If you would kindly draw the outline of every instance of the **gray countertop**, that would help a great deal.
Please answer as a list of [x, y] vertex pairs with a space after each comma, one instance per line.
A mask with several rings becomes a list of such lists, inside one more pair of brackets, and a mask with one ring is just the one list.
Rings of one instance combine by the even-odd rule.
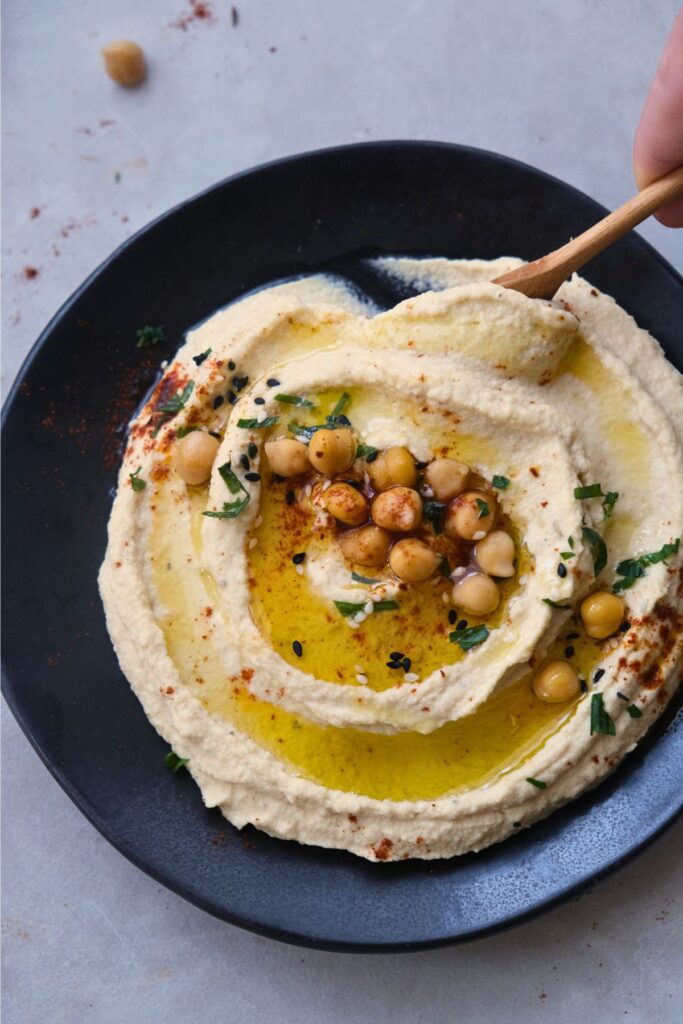
[[[365, 0], [242, 0], [234, 27], [226, 0], [205, 3], [212, 17], [192, 17], [189, 1], [73, 0], [36, 5], [7, 0], [4, 6], [3, 389], [8, 388], [24, 356], [47, 320], [90, 271], [129, 235], [166, 208], [231, 173], [279, 156], [333, 144], [383, 138], [443, 139], [493, 149], [544, 168], [613, 207], [632, 193], [631, 138], [645, 92], [678, 5], [677, 0], [625, 4], [619, 0], [535, 0], [462, 2]], [[373, 957], [312, 952], [278, 944], [215, 921], [150, 880], [109, 847], [65, 797], [4, 709], [2, 728], [4, 1021], [9, 1024], [178, 1020], [297, 1021], [363, 1022], [530, 1021], [671, 1022], [680, 1019], [681, 824], [630, 865], [576, 901], [516, 930], [466, 946], [407, 956]], [[152, 72], [140, 90], [121, 91], [101, 72], [99, 47], [120, 36], [134, 37], [147, 51]], [[641, 231], [679, 270], [683, 268], [683, 235], [652, 223]]]

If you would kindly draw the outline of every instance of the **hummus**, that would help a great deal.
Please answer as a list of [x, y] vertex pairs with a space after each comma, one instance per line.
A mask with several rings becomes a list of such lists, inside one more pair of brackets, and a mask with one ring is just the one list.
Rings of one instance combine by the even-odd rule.
[[108, 627], [120, 663], [151, 722], [198, 782], [204, 801], [239, 827], [251, 822], [271, 835], [346, 850], [371, 860], [447, 857], [483, 848], [534, 822], [606, 777], [647, 731], [674, 693], [683, 661], [683, 386], [656, 342], [607, 296], [576, 276], [548, 303], [489, 283], [519, 262], [394, 259], [371, 261], [371, 270], [418, 294], [380, 313], [342, 281], [320, 276], [270, 287], [223, 309], [192, 330], [130, 428], [99, 581]]

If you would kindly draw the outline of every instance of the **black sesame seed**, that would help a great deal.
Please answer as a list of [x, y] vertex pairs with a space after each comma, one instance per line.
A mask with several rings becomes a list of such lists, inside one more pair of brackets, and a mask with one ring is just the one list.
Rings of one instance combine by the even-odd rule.
[[234, 361], [230, 360], [227, 365], [228, 369], [232, 371], [236, 369], [236, 365]]
[[247, 451], [250, 458], [252, 459], [256, 457], [258, 453], [258, 447], [255, 442], [251, 441], [253, 442], [249, 442]]
[[426, 461], [419, 461], [414, 465], [416, 465], [416, 469], [419, 471], [424, 469], [430, 464]]
[[362, 491], [364, 485], [360, 481], [353, 479], [345, 479], [343, 482], [351, 486], [357, 490]]
[[402, 659], [401, 665], [403, 669], [406, 673], [410, 671], [411, 665], [411, 660], [408, 656]]
[[293, 490], [288, 490], [286, 494], [286, 502], [289, 507], [294, 503], [295, 499], [295, 494]]
[[254, 399], [255, 404], [259, 405], [263, 405], [265, 404], [265, 400], [263, 397], [259, 396]]
[[236, 391], [242, 390], [247, 384], [249, 380], [249, 376], [240, 377], [236, 375], [232, 379], [233, 385]]
[[235, 404], [237, 395], [231, 390], [227, 392], [227, 401], [231, 404]]
[[393, 661], [400, 661], [403, 657], [403, 653], [398, 651], [394, 651], [390, 653], [390, 659]]
[[245, 473], [245, 480], [252, 482], [258, 482], [261, 478], [260, 473], [253, 471]]
[[457, 630], [461, 630], [466, 629], [468, 624], [466, 619], [461, 619], [457, 624]]
[[269, 378], [266, 383], [268, 387], [275, 387], [280, 385], [280, 381], [278, 379], [274, 378]]
[[298, 552], [292, 556], [292, 561], [296, 566], [304, 562], [306, 556], [305, 552]]
[[619, 632], [624, 632], [628, 631], [631, 627], [631, 626], [630, 622], [626, 621], [624, 622], [623, 622], [619, 628]]
[[603, 677], [605, 673], [605, 669], [601, 668], [594, 673], [593, 682], [596, 683]]
[[283, 482], [286, 478], [276, 473], [272, 473], [272, 482], [277, 484]]
[[451, 609], [448, 614], [448, 620], [450, 625], [455, 625], [457, 618], [457, 614], [455, 610]]
[[557, 573], [560, 578], [565, 578], [567, 575], [567, 569], [565, 565], [559, 564], [557, 568]]
[[585, 680], [584, 679], [580, 679], [580, 689], [582, 693], [586, 693], [588, 690], [588, 686]]
[[220, 441], [222, 440], [221, 435], [217, 432], [213, 431], [209, 431], [210, 436], [211, 436], [215, 438]]
[[569, 658], [573, 657], [575, 653], [575, 649], [572, 645], [568, 645], [565, 649], [564, 654], [565, 658], [569, 659]]
[[244, 470], [250, 470], [250, 461], [247, 455], [244, 453], [240, 455], [240, 462]]
[[623, 701], [628, 703], [629, 702], [629, 698], [621, 692], [617, 691], [616, 696]]
[[580, 634], [577, 632], [571, 632], [566, 635], [566, 640], [570, 641], [579, 638]]
[[220, 407], [224, 402], [224, 397], [221, 395], [217, 395], [213, 400], [213, 408], [216, 409]]
[[366, 463], [371, 463], [375, 461], [379, 454], [379, 450], [374, 451], [369, 453], [366, 457]]
[[397, 669], [401, 668], [401, 663], [398, 661], [388, 661], [386, 664], [388, 668], [393, 669]]
[[303, 652], [303, 648], [301, 643], [297, 640], [292, 643], [292, 649], [297, 657], [301, 657]]
[[345, 426], [350, 426], [352, 421], [346, 416], [342, 414], [336, 417], [338, 424]]

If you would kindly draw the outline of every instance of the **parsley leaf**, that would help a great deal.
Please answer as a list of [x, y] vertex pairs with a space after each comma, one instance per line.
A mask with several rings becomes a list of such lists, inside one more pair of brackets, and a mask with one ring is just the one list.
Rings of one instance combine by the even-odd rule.
[[638, 718], [642, 717], [643, 711], [634, 704], [630, 704], [626, 709], [631, 718]]
[[446, 507], [446, 503], [432, 500], [428, 500], [423, 502], [423, 517], [432, 525], [435, 534], [441, 534], [443, 531], [443, 523]]
[[448, 579], [450, 579], [450, 575], [452, 571], [449, 561], [446, 555], [442, 555], [438, 568], [439, 572]]
[[311, 409], [315, 408], [315, 404], [302, 396], [285, 394], [278, 394], [274, 396], [276, 401], [281, 403], [299, 407], [303, 407]]
[[275, 425], [279, 420], [279, 416], [270, 416], [261, 421], [260, 421], [255, 418], [238, 419], [236, 427], [246, 429], [257, 429], [266, 428]]
[[156, 326], [146, 325], [137, 330], [137, 348], [148, 348], [166, 340], [165, 329], [162, 325]]
[[186, 765], [189, 759], [180, 757], [172, 750], [169, 751], [164, 758], [164, 765], [172, 771], [172, 772], [177, 773], [179, 769]]
[[466, 627], [454, 631], [449, 634], [449, 642], [458, 644], [462, 651], [466, 652], [482, 643], [489, 637], [490, 633], [487, 627], [483, 625]]
[[370, 585], [378, 583], [379, 579], [366, 577], [356, 573], [357, 572], [351, 572], [351, 577], [354, 581]]
[[476, 504], [479, 511], [478, 514], [478, 519], [485, 518], [490, 515], [490, 509], [488, 504], [483, 499], [476, 497]]
[[333, 429], [327, 424], [309, 426], [304, 426], [294, 421], [292, 421], [287, 424], [287, 429], [291, 432], [309, 441], [314, 433], [320, 430], [327, 429]]
[[[334, 601], [335, 605], [342, 615], [349, 617], [364, 611], [367, 602], [355, 603], [356, 602]], [[398, 602], [391, 600], [377, 602], [373, 604], [372, 612], [394, 610], [399, 608]]]
[[190, 433], [198, 430], [200, 428], [195, 424], [191, 425], [183, 426], [179, 427], [177, 431], [177, 438], [181, 439]]
[[607, 564], [607, 548], [604, 540], [598, 532], [589, 527], [582, 527], [582, 535], [588, 542], [592, 553], [594, 568], [594, 574], [597, 577]]
[[609, 491], [604, 497], [602, 504], [604, 521], [607, 521], [612, 515], [616, 503], [619, 498], [619, 492], [613, 492]]
[[356, 453], [357, 457], [363, 457], [374, 456], [378, 451], [378, 449], [372, 446], [363, 443], [359, 443], [357, 447]]
[[560, 555], [563, 560], [568, 560], [574, 557], [575, 557], [575, 552], [571, 551], [563, 551], [559, 553], [561, 554]]
[[211, 353], [213, 349], [209, 348], [201, 353], [197, 355], [192, 357], [196, 365], [199, 366], [206, 360]]
[[615, 593], [631, 588], [637, 579], [645, 576], [645, 567], [659, 563], [678, 553], [680, 546], [680, 537], [673, 542], [665, 544], [659, 551], [645, 554], [635, 558], [622, 560], [616, 567], [616, 573], [623, 578], [616, 581], [612, 588]]
[[222, 465], [218, 470], [219, 474], [226, 484], [231, 494], [238, 494], [242, 492], [242, 496], [231, 502], [224, 502], [221, 511], [204, 511], [203, 515], [211, 518], [224, 519], [237, 518], [250, 502], [250, 496], [228, 462]]
[[141, 466], [139, 466], [135, 472], [128, 475], [131, 483], [132, 489], [136, 492], [142, 491], [146, 486], [146, 481], [138, 476], [141, 471]]
[[503, 490], [507, 489], [510, 484], [510, 480], [506, 477], [502, 475], [494, 475], [492, 478], [492, 486], [498, 489]]
[[567, 604], [562, 604], [555, 601], [551, 599], [546, 597], [547, 598], [542, 598], [542, 602], [553, 608], [563, 610], [568, 610], [572, 607]]
[[613, 736], [616, 734], [616, 730], [614, 721], [604, 707], [603, 693], [593, 693], [591, 701], [590, 734], [601, 734]]
[[245, 490], [242, 484], [232, 469], [229, 462], [228, 462], [219, 467], [218, 472], [232, 494], [236, 494], [241, 490]]
[[350, 395], [345, 391], [340, 397], [332, 411], [329, 417], [327, 417], [328, 420], [332, 419], [333, 420], [337, 419], [342, 413], [350, 401]]
[[526, 777], [526, 781], [535, 787], [541, 789], [546, 789], [547, 783], [543, 781], [530, 777]]
[[596, 483], [590, 485], [578, 487], [574, 489], [574, 497], [580, 500], [604, 496], [600, 483]]
[[194, 389], [194, 381], [190, 380], [185, 386], [180, 394], [176, 394], [170, 399], [158, 407], [159, 411], [173, 415], [180, 411], [184, 408]]

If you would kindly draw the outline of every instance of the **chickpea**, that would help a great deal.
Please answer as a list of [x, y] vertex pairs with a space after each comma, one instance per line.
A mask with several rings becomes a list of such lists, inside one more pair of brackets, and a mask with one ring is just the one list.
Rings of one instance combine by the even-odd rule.
[[437, 500], [446, 502], [461, 494], [466, 488], [469, 478], [470, 471], [467, 465], [451, 458], [439, 458], [431, 462], [427, 467], [425, 473], [425, 480]]
[[106, 73], [119, 84], [128, 87], [137, 85], [145, 79], [147, 71], [144, 52], [137, 44], [129, 40], [118, 40], [108, 44], [101, 50], [104, 60]]
[[475, 550], [475, 558], [481, 569], [492, 576], [505, 578], [513, 576], [515, 572], [514, 565], [515, 550], [513, 541], [509, 534], [501, 530], [495, 530], [477, 543]]
[[452, 593], [452, 600], [455, 605], [476, 616], [484, 617], [492, 613], [498, 607], [500, 596], [496, 583], [484, 573], [474, 573], [465, 577], [454, 585]]
[[447, 535], [454, 537], [459, 537], [465, 540], [480, 540], [492, 530], [495, 521], [496, 511], [496, 501], [495, 496], [481, 491], [474, 490], [465, 492], [452, 500], [447, 508], [444, 523], [444, 530]]
[[579, 608], [584, 627], [589, 637], [597, 639], [604, 639], [615, 633], [623, 621], [625, 610], [625, 603], [619, 596], [605, 591], [600, 591], [586, 597]]
[[426, 580], [432, 576], [439, 565], [441, 559], [438, 553], [432, 550], [428, 545], [416, 538], [404, 538], [392, 546], [389, 556], [389, 564], [395, 575], [405, 582], [412, 583], [418, 583]]
[[400, 485], [413, 488], [417, 480], [417, 473], [415, 460], [406, 447], [395, 446], [387, 449], [383, 452], [372, 462], [367, 464], [367, 471], [373, 488], [377, 491], [382, 491], [394, 485]]
[[559, 703], [568, 701], [576, 697], [580, 690], [580, 681], [577, 673], [573, 666], [565, 661], [558, 660], [547, 663], [536, 675], [533, 682], [534, 693], [542, 700], [548, 703]]
[[351, 562], [365, 566], [382, 566], [386, 562], [391, 542], [391, 535], [386, 531], [374, 525], [370, 524], [339, 534], [337, 540], [345, 557]]
[[291, 477], [306, 472], [310, 467], [307, 445], [297, 440], [288, 438], [279, 438], [265, 443], [265, 452], [273, 472], [284, 477]]
[[313, 468], [324, 474], [329, 475], [346, 471], [352, 464], [355, 458], [356, 450], [356, 440], [351, 429], [347, 428], [333, 429], [322, 429], [313, 433], [308, 448], [309, 458]]
[[211, 474], [211, 469], [219, 447], [219, 441], [206, 431], [196, 430], [185, 435], [177, 444], [174, 455], [174, 464], [176, 470], [185, 483], [192, 485], [198, 485], [207, 481]]
[[364, 522], [368, 516], [368, 502], [364, 495], [347, 483], [339, 482], [331, 485], [323, 494], [323, 499], [326, 510], [338, 520], [348, 525], [357, 526]]
[[422, 512], [422, 501], [417, 491], [403, 486], [394, 486], [379, 494], [374, 500], [371, 507], [371, 515], [373, 520], [377, 525], [389, 530], [400, 532], [408, 532], [414, 530], [420, 523]]

